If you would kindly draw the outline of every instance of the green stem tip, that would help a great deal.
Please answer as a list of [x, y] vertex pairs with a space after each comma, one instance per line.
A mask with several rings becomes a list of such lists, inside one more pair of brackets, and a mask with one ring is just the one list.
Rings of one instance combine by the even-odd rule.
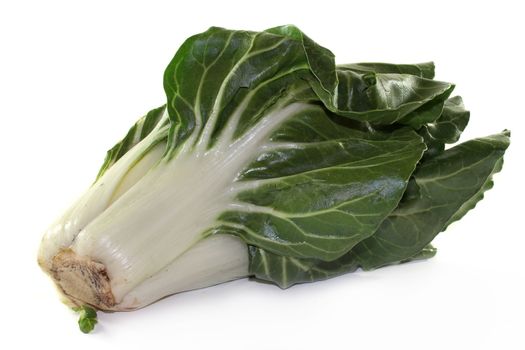
[[74, 307], [73, 310], [79, 313], [79, 318], [78, 322], [79, 328], [83, 333], [90, 333], [94, 328], [97, 323], [97, 315], [96, 310], [88, 306], [84, 305], [80, 307]]

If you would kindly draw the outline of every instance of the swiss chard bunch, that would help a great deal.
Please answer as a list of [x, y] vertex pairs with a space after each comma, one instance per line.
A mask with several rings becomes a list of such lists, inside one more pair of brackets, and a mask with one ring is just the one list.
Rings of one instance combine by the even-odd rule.
[[321, 280], [362, 268], [366, 270], [435, 255], [436, 250], [430, 245], [435, 236], [472, 209], [492, 185], [492, 176], [501, 169], [504, 153], [509, 144], [509, 131], [471, 140], [445, 150], [445, 145], [457, 142], [470, 117], [459, 96], [450, 97], [455, 85], [435, 80], [433, 63], [411, 64], [364, 63], [336, 65], [333, 54], [290, 25], [259, 32], [239, 31], [214, 28], [185, 40], [164, 73], [166, 104], [145, 114], [109, 152], [95, 182], [80, 199], [51, 226], [42, 241], [39, 257], [40, 266], [51, 275], [68, 302], [75, 306], [89, 305], [100, 310], [128, 310], [142, 307], [170, 294], [248, 276], [275, 283], [284, 288], [297, 283]]

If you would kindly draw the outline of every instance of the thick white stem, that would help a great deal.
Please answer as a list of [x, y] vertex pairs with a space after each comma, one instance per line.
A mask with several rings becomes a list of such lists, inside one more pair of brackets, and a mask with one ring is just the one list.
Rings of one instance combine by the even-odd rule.
[[[247, 245], [235, 237], [218, 235], [223, 238], [206, 238], [206, 233], [217, 224], [216, 220], [235, 200], [237, 189], [235, 185], [240, 172], [264, 150], [273, 131], [289, 118], [308, 107], [308, 104], [294, 103], [284, 107], [276, 108], [257, 123], [240, 138], [232, 142], [230, 137], [219, 140], [214, 147], [197, 156], [190, 148], [178, 153], [174, 159], [160, 161], [142, 176], [142, 170], [150, 167], [150, 162], [139, 169], [137, 174], [129, 173], [130, 181], [119, 181], [124, 190], [113, 184], [113, 190], [104, 197], [104, 205], [97, 207], [82, 225], [77, 225], [65, 245], [56, 247], [51, 268], [55, 278], [66, 294], [73, 300], [83, 300], [70, 294], [80, 294], [88, 298], [87, 302], [100, 308], [117, 310], [141, 307], [163, 296], [184, 290], [206, 286], [245, 276], [248, 268]], [[76, 289], [71, 281], [82, 284], [82, 292]], [[89, 287], [94, 275], [98, 285]], [[68, 223], [61, 223], [62, 227], [66, 227]]]
[[213, 148], [200, 157], [196, 157], [192, 152], [183, 152], [167, 163], [162, 162], [152, 169], [131, 188], [82, 230], [76, 238], [71, 247], [80, 256], [89, 256], [105, 265], [111, 278], [111, 286], [117, 303], [143, 281], [151, 277], [201, 240], [207, 230], [214, 226], [217, 218], [234, 200], [236, 193], [233, 186], [240, 171], [259, 154], [261, 146], [267, 142], [267, 137], [276, 127], [304, 106], [300, 104], [291, 104], [268, 115], [258, 123], [244, 136], [233, 143], [225, 144], [228, 140], [221, 141]]
[[226, 235], [215, 235], [204, 239], [197, 244], [154, 276], [145, 280], [124, 297], [122, 301], [115, 308], [119, 310], [129, 310], [143, 307], [171, 294], [205, 287], [248, 276], [248, 253], [246, 244], [240, 239], [234, 236]]
[[107, 170], [101, 178], [95, 183], [46, 230], [39, 249], [38, 262], [45, 270], [49, 271], [53, 258], [59, 250], [69, 247], [78, 234], [92, 221], [113, 203], [117, 199], [137, 182], [152, 166], [160, 160], [163, 152], [160, 145], [146, 153], [144, 153], [152, 144], [158, 136], [160, 130], [156, 130], [149, 135], [136, 145]]

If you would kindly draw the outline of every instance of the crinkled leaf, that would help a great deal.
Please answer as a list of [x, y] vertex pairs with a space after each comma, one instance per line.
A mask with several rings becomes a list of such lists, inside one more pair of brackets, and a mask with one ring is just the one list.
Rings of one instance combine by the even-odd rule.
[[[208, 162], [229, 162], [229, 171], [235, 172], [231, 184], [239, 193], [218, 218], [219, 224], [207, 233], [230, 233], [241, 237], [247, 242], [275, 252], [292, 256], [332, 260], [342, 255], [358, 242], [372, 234], [381, 222], [396, 206], [425, 147], [418, 134], [408, 128], [391, 133], [370, 133], [335, 123], [333, 114], [321, 105], [317, 93], [326, 94], [336, 83], [332, 54], [312, 41], [293, 26], [285, 26], [258, 33], [213, 28], [186, 41], [166, 70], [165, 85], [168, 97], [168, 109], [172, 123], [169, 146], [175, 154], [183, 149], [198, 154], [200, 150], [216, 157]], [[225, 159], [220, 158], [225, 146], [231, 154]], [[225, 182], [233, 174], [225, 174], [221, 176]], [[238, 164], [239, 172], [234, 169], [233, 163]]]
[[454, 217], [463, 216], [481, 196], [484, 191], [488, 189], [487, 182], [491, 181], [492, 175], [500, 170], [504, 153], [509, 144], [509, 132], [505, 132], [492, 136], [471, 140], [454, 147], [431, 159], [422, 163], [414, 175], [414, 180], [420, 188], [421, 198], [409, 200], [401, 204], [381, 225], [377, 232], [371, 237], [358, 244], [352, 251], [361, 266], [365, 269], [370, 269], [404, 260], [412, 256], [433, 240], [438, 233], [445, 229]]
[[462, 132], [468, 123], [470, 115], [470, 112], [465, 109], [462, 100], [460, 96], [456, 96], [449, 99], [445, 102], [442, 114], [434, 123], [427, 124], [420, 129], [419, 133], [424, 139], [428, 149], [425, 154], [425, 157], [431, 157], [441, 153], [444, 149], [445, 144], [449, 144], [457, 142]]
[[337, 99], [334, 106], [327, 105], [328, 108], [339, 114], [356, 120], [368, 122], [375, 125], [386, 125], [398, 123], [417, 128], [426, 123], [432, 122], [439, 117], [445, 101], [454, 88], [453, 84], [422, 78], [416, 75], [407, 74], [381, 73], [370, 72], [360, 73], [353, 70], [338, 68], [337, 73], [339, 83], [337, 89]]
[[407, 195], [397, 208], [381, 225], [374, 235], [357, 244], [352, 250], [338, 259], [328, 262], [315, 259], [303, 259], [275, 254], [256, 247], [250, 247], [250, 272], [258, 278], [274, 282], [284, 288], [296, 283], [320, 280], [353, 271], [359, 267], [371, 269], [391, 264], [432, 257], [436, 251], [430, 244], [434, 237], [453, 221], [460, 218], [480, 200], [487, 189], [493, 175], [500, 170], [504, 153], [509, 144], [509, 134], [506, 132], [499, 134], [466, 142], [449, 150], [438, 156], [421, 164], [415, 172], [411, 191], [420, 195]]
[[[398, 74], [408, 74], [427, 79], [433, 79], [435, 68], [433, 62], [426, 62], [428, 63], [414, 64], [409, 65], [405, 64], [374, 63], [363, 63], [339, 65], [338, 70], [347, 70], [362, 74], [365, 79], [373, 82], [377, 80], [377, 73]], [[422, 125], [426, 123], [435, 121], [440, 115], [442, 111], [445, 99], [449, 96], [454, 86], [452, 86], [442, 94], [423, 103], [411, 112], [399, 119], [399, 123], [409, 125], [417, 129]], [[389, 94], [390, 92], [387, 88], [385, 93]]]
[[341, 127], [331, 122], [321, 108], [317, 107], [296, 116], [274, 135], [276, 140], [282, 140], [282, 144], [276, 143], [271, 150], [262, 153], [240, 175], [241, 183], [246, 189], [237, 195], [236, 210], [224, 212], [218, 219], [224, 223], [216, 231], [238, 235], [248, 243], [267, 249], [272, 252], [298, 257], [313, 257], [325, 260], [332, 260], [342, 255], [358, 242], [372, 234], [380, 223], [397, 205], [405, 189], [409, 177], [424, 150], [424, 144], [410, 131], [405, 129], [391, 134], [372, 134]]
[[[252, 94], [249, 106], [244, 109], [247, 114], [239, 116], [241, 128], [246, 123], [251, 124], [283, 94], [290, 93], [290, 85], [299, 86], [299, 79], [306, 81], [326, 107], [336, 113], [359, 121], [382, 125], [398, 122], [415, 127], [435, 119], [442, 110], [431, 107], [447, 98], [453, 88], [452, 84], [440, 82], [409, 74], [379, 73], [369, 72], [361, 73], [348, 69], [336, 69], [333, 54], [328, 50], [318, 45], [293, 26], [283, 26], [261, 32], [233, 31], [214, 27], [205, 32], [189, 38], [181, 47], [166, 69], [164, 83], [168, 98], [168, 109], [172, 124], [170, 147], [175, 148], [192, 135], [204, 139], [210, 146], [233, 111], [247, 94]], [[419, 69], [428, 75], [428, 65]], [[387, 64], [381, 66], [386, 70]]]
[[169, 147], [175, 148], [191, 136], [190, 143], [204, 143], [208, 148], [214, 144], [230, 118], [236, 118], [233, 134], [238, 138], [262, 118], [270, 107], [283, 98], [293, 99], [299, 93], [301, 101], [305, 99], [302, 95], [306, 89], [307, 99], [317, 99], [305, 79], [324, 90], [324, 84], [335, 84], [335, 74], [330, 65], [325, 68], [325, 58], [333, 61], [333, 55], [307, 38], [294, 26], [284, 26], [261, 32], [235, 31], [213, 27], [207, 31], [192, 37], [183, 44], [165, 71], [164, 84], [168, 99], [168, 109], [172, 124]]
[[287, 25], [269, 29], [265, 31], [271, 33], [294, 39], [300, 42], [310, 69], [312, 76], [306, 76], [312, 84], [312, 87], [320, 97], [323, 96], [327, 97], [333, 94], [337, 85], [337, 78], [335, 74], [335, 58], [332, 52], [316, 43], [295, 26], [291, 25]]
[[387, 73], [408, 74], [418, 76], [422, 78], [430, 79], [434, 78], [435, 67], [433, 62], [428, 62], [416, 64], [402, 64], [380, 63], [370, 63], [358, 63], [337, 65], [337, 68], [343, 70], [351, 70], [358, 73]]

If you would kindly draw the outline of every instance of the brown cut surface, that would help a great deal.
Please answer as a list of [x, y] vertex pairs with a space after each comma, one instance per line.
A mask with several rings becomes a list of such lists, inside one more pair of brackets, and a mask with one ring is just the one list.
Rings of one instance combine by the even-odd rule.
[[88, 304], [100, 310], [110, 310], [115, 304], [115, 300], [111, 290], [110, 279], [107, 273], [105, 266], [88, 258], [79, 256], [72, 249], [63, 249], [52, 259], [51, 273], [55, 281], [64, 294], [72, 300], [77, 306]]

